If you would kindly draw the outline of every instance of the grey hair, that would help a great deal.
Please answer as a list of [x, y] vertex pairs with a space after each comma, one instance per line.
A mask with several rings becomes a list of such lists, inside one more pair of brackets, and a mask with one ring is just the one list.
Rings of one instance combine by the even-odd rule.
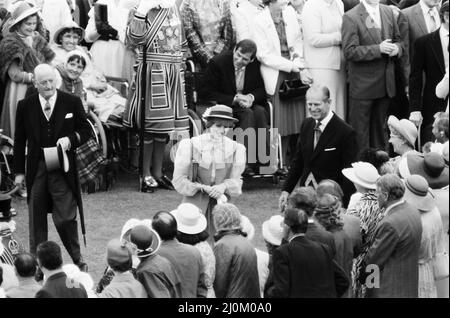
[[396, 175], [391, 173], [381, 176], [377, 181], [377, 186], [381, 192], [385, 192], [388, 196], [388, 200], [392, 201], [401, 199], [404, 195], [405, 191], [405, 187], [403, 181]]

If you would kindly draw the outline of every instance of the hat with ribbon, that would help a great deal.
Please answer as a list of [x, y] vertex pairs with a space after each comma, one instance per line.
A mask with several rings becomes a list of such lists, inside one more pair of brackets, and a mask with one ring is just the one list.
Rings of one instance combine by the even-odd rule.
[[80, 37], [80, 42], [84, 37], [85, 31], [76, 22], [72, 20], [70, 20], [63, 24], [55, 33], [53, 38], [55, 43], [61, 45], [62, 43], [60, 36], [64, 31], [68, 30], [72, 30], [76, 32]]
[[53, 147], [43, 148], [45, 163], [46, 163], [47, 171], [52, 171], [60, 169], [64, 171], [64, 172], [68, 172], [70, 167], [68, 157], [66, 151], [63, 150], [61, 145], [59, 143], [57, 146]]
[[405, 119], [398, 120], [394, 115], [390, 115], [387, 122], [392, 136], [396, 136], [405, 139], [413, 148], [418, 135], [418, 130], [415, 124], [409, 120]]
[[376, 183], [379, 177], [380, 177], [376, 168], [372, 164], [365, 162], [356, 162], [352, 164], [352, 168], [346, 168], [342, 170], [343, 175], [352, 182], [365, 188], [375, 190], [376, 188]]
[[234, 122], [238, 122], [239, 120], [233, 117], [233, 112], [232, 108], [225, 105], [221, 105], [219, 104], [206, 109], [202, 116], [205, 120], [211, 119], [213, 118], [224, 119], [229, 120]]
[[270, 218], [270, 219], [263, 222], [262, 227], [262, 235], [265, 241], [275, 246], [280, 246], [283, 238], [283, 226], [284, 220], [283, 216], [279, 215], [275, 215]]
[[24, 1], [18, 5], [12, 12], [11, 16], [13, 21], [11, 25], [10, 24], [10, 28], [19, 23], [25, 19], [39, 12], [39, 8], [31, 6], [31, 5]]
[[435, 207], [434, 199], [431, 193], [430, 194], [429, 186], [425, 178], [419, 175], [412, 175], [407, 177], [405, 181], [405, 190], [404, 199], [412, 205], [418, 209], [423, 212], [429, 211]]
[[207, 226], [207, 222], [206, 218], [198, 207], [191, 203], [181, 203], [177, 209], [170, 212], [175, 218], [177, 223], [177, 227], [178, 231], [187, 234], [197, 234], [203, 232]]
[[431, 189], [439, 189], [449, 185], [449, 169], [444, 160], [443, 156], [437, 153], [432, 152], [424, 154], [412, 152], [402, 158], [399, 164], [399, 172], [401, 177], [405, 179], [411, 175], [416, 174], [425, 178], [428, 184]]
[[135, 244], [138, 257], [147, 257], [155, 254], [159, 249], [161, 244], [161, 240], [157, 232], [152, 229], [148, 224], [144, 225], [145, 224], [141, 224], [134, 227], [130, 232], [130, 237], [129, 241], [134, 244]]

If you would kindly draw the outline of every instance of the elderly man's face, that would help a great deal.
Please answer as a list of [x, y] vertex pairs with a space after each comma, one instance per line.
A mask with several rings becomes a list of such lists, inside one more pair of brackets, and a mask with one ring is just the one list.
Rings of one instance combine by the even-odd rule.
[[50, 67], [41, 68], [35, 72], [35, 85], [40, 95], [46, 99], [48, 99], [54, 95], [56, 91], [56, 77], [55, 70], [49, 66]]
[[322, 120], [327, 116], [330, 111], [330, 104], [331, 100], [325, 97], [323, 93], [319, 90], [309, 90], [306, 95], [306, 101], [308, 108], [312, 118], [318, 121]]

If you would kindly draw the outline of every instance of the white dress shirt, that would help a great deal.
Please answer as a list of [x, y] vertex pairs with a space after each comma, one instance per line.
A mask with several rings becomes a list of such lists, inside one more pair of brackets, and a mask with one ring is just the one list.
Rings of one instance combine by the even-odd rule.
[[50, 97], [48, 101], [49, 101], [51, 110], [49, 116], [46, 115], [45, 111], [44, 111], [47, 100], [39, 94], [39, 99], [43, 113], [49, 122], [50, 118], [55, 106], [57, 96], [57, 92], [55, 92], [55, 94], [51, 97]]
[[[331, 111], [329, 111], [328, 115], [323, 119], [321, 121], [321, 126], [320, 124], [319, 128], [321, 131], [323, 133], [327, 125], [333, 116], [333, 112]], [[316, 122], [317, 124], [317, 121]]]
[[[436, 30], [440, 27], [440, 22], [441, 22], [439, 14], [437, 7], [435, 7], [431, 8], [426, 5], [423, 0], [419, 1], [421, 7], [426, 24], [428, 32], [428, 33], [432, 32]], [[434, 21], [435, 27], [434, 29], [431, 28], [433, 24], [430, 14], [434, 17]]]
[[367, 4], [365, 0], [362, 0], [361, 2], [364, 6], [369, 15], [375, 23], [378, 28], [381, 29], [381, 20], [379, 4], [378, 4], [375, 6], [374, 6]]

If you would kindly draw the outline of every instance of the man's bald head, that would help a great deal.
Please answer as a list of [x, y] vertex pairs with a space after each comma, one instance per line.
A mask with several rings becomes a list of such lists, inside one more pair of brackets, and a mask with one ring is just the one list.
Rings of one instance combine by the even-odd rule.
[[54, 95], [56, 91], [56, 73], [55, 69], [51, 66], [47, 64], [39, 64], [34, 70], [35, 87], [36, 87], [39, 93], [43, 98], [48, 99]]

